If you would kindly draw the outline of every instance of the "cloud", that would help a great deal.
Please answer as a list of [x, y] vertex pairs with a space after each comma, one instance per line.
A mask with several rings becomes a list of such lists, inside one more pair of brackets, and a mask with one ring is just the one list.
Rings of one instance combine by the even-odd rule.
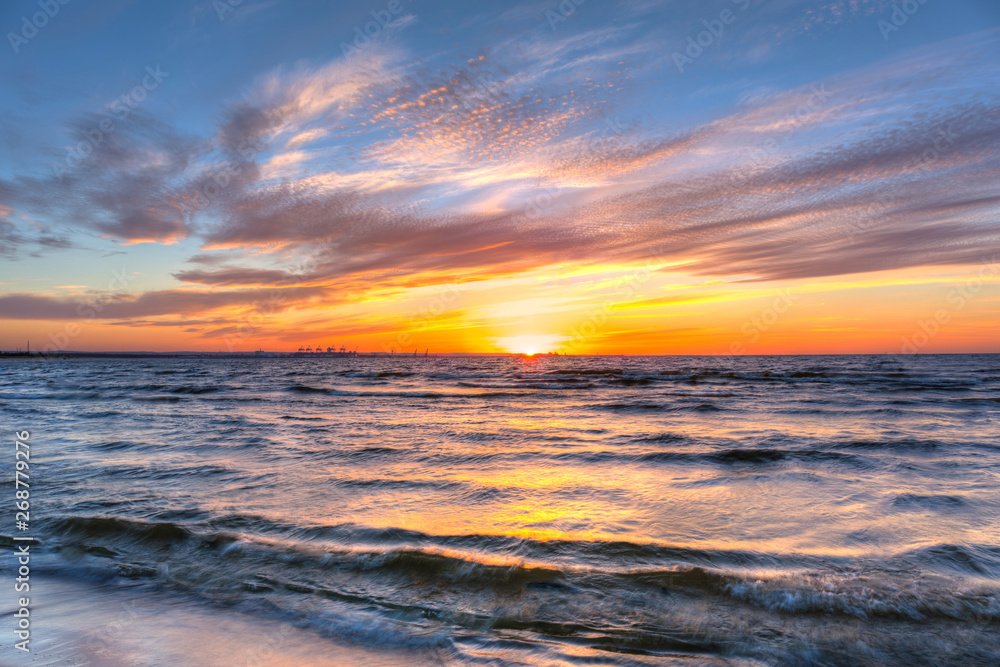
[[[684, 127], [617, 119], [615, 109], [634, 102], [633, 69], [617, 58], [616, 41], [631, 28], [619, 26], [526, 45], [518, 55], [485, 52], [430, 69], [388, 43], [370, 44], [364, 55], [312, 67], [279, 68], [259, 78], [244, 98], [224, 107], [212, 136], [191, 137], [160, 120], [136, 113], [67, 175], [0, 181], [0, 237], [6, 249], [59, 245], [61, 236], [48, 229], [31, 237], [10, 219], [9, 209], [59, 221], [63, 229], [83, 229], [128, 243], [197, 240], [205, 252], [187, 260], [196, 266], [171, 273], [179, 281], [213, 288], [162, 290], [110, 299], [99, 316], [117, 321], [191, 314], [242, 306], [278, 293], [296, 302], [311, 303], [365, 290], [502, 276], [560, 263], [585, 264], [684, 259], [690, 272], [739, 280], [791, 279], [930, 265], [975, 263], [1000, 248], [996, 232], [1000, 183], [1000, 84], [996, 65], [981, 53], [997, 47], [997, 33], [946, 43], [794, 90], [753, 96], [724, 114]], [[82, 304], [72, 300], [22, 294], [3, 297], [0, 306], [12, 318], [70, 319]], [[75, 124], [77, 135], [100, 121], [86, 116]], [[819, 17], [827, 23], [842, 11], [831, 5]], [[601, 46], [596, 55], [586, 52], [584, 34]]]
[[[224, 223], [206, 232], [206, 247], [271, 247], [299, 253], [308, 269], [296, 276], [305, 281], [331, 281], [361, 274], [376, 282], [409, 273], [501, 275], [558, 262], [634, 261], [650, 257], [689, 258], [692, 272], [757, 280], [829, 275], [933, 264], [974, 262], [998, 242], [984, 221], [996, 212], [1000, 106], [996, 93], [980, 86], [980, 74], [947, 48], [932, 61], [925, 54], [893, 63], [891, 71], [875, 68], [761, 99], [728, 115], [666, 137], [647, 127], [600, 133], [584, 126], [565, 137], [544, 128], [530, 151], [521, 151], [507, 130], [550, 109], [522, 105], [510, 95], [479, 100], [474, 75], [483, 60], [477, 59], [458, 77], [412, 79], [373, 105], [373, 119], [407, 130], [384, 153], [366, 155], [392, 163], [395, 150], [423, 155], [425, 172], [441, 168], [468, 193], [478, 189], [472, 180], [456, 179], [451, 157], [460, 153], [466, 173], [491, 173], [493, 191], [527, 193], [487, 213], [459, 205], [402, 209], [399, 194], [405, 187], [377, 195], [349, 187], [294, 185], [257, 189], [234, 202]], [[950, 97], [943, 101], [934, 90], [914, 85], [925, 75], [950, 82]], [[467, 124], [481, 114], [484, 134], [468, 131]], [[202, 280], [223, 280], [232, 274], [221, 270], [218, 275], [192, 274]], [[483, 171], [482, 163], [500, 162], [499, 170]], [[290, 280], [287, 273], [278, 272], [267, 279]]]
[[264, 285], [273, 286], [294, 284], [302, 281], [302, 277], [279, 270], [244, 268], [226, 268], [212, 271], [202, 270], [191, 270], [174, 273], [174, 277], [184, 282], [219, 287], [257, 285]]
[[15, 220], [12, 209], [3, 205], [3, 184], [0, 182], [0, 257], [10, 260], [15, 260], [21, 257], [27, 249], [29, 255], [38, 257], [45, 249], [67, 249], [73, 247], [72, 241], [66, 236], [55, 233], [48, 228], [38, 224], [28, 224], [23, 221]]
[[71, 148], [54, 154], [48, 173], [0, 181], [0, 200], [36, 217], [43, 217], [61, 226], [82, 228], [127, 244], [146, 242], [174, 243], [189, 236], [196, 230], [192, 220], [200, 213], [210, 213], [262, 184], [259, 158], [274, 147], [270, 143], [286, 134], [302, 137], [303, 127], [310, 122], [329, 124], [349, 116], [348, 106], [359, 104], [370, 86], [391, 84], [387, 50], [370, 47], [364, 60], [338, 60], [318, 69], [277, 70], [261, 78], [247, 97], [224, 108], [217, 132], [208, 138], [189, 135], [141, 109], [132, 109], [124, 119], [114, 113], [81, 115], [68, 125]]
[[4, 218], [0, 218], [0, 255], [9, 258], [15, 258], [17, 248], [26, 243], [27, 239], [20, 233], [15, 225]]
[[6, 319], [45, 320], [74, 320], [82, 318], [91, 319], [125, 320], [182, 314], [187, 316], [229, 308], [251, 307], [256, 303], [268, 303], [270, 311], [279, 312], [293, 306], [322, 299], [325, 304], [333, 297], [320, 287], [295, 287], [287, 289], [195, 290], [163, 290], [146, 292], [140, 295], [95, 293], [88, 298], [63, 298], [30, 294], [11, 294], [0, 296], [0, 310]]
[[74, 150], [53, 163], [51, 173], [45, 176], [22, 177], [6, 184], [11, 201], [20, 210], [37, 217], [43, 217], [63, 226], [82, 227], [128, 243], [147, 242], [171, 243], [185, 237], [190, 231], [183, 215], [183, 210], [172, 198], [171, 183], [191, 165], [199, 150], [197, 141], [138, 111], [134, 111], [111, 132], [95, 131], [107, 117], [94, 114], [87, 115], [75, 122], [70, 135], [83, 138], [89, 132], [98, 139], [81, 141]]

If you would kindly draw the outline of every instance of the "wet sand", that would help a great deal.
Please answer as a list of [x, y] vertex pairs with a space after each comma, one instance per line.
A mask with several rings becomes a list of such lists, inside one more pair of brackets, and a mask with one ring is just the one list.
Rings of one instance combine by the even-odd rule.
[[[74, 667], [132, 667], [136, 665], [228, 667], [363, 665], [367, 667], [426, 667], [447, 664], [444, 657], [400, 651], [399, 647], [383, 651], [339, 641], [258, 615], [203, 607], [172, 595], [162, 595], [127, 586], [108, 586], [32, 576], [30, 654], [13, 648], [6, 631], [0, 653], [0, 664], [11, 667], [19, 665]], [[11, 628], [12, 599], [3, 609], [4, 627]]]

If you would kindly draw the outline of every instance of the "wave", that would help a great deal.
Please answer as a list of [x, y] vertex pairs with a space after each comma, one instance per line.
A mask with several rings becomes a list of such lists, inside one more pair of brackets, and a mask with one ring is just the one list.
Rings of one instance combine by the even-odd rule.
[[943, 510], [960, 508], [966, 506], [967, 502], [964, 498], [954, 495], [924, 495], [907, 493], [896, 495], [892, 502], [892, 506], [904, 508], [925, 509]]
[[306, 394], [321, 394], [344, 397], [365, 397], [369, 398], [378, 397], [411, 398], [462, 398], [468, 394], [449, 394], [427, 391], [360, 391], [340, 390], [332, 388], [315, 387], [307, 385], [296, 384], [287, 387], [287, 391]]
[[[298, 540], [258, 538], [230, 531], [220, 533], [169, 522], [150, 522], [103, 517], [69, 517], [50, 522], [50, 529], [64, 540], [59, 549], [93, 556], [92, 565], [121, 577], [203, 581], [210, 589], [239, 590], [255, 594], [275, 590], [397, 609], [406, 604], [426, 605], [419, 588], [438, 586], [459, 598], [473, 600], [483, 589], [507, 596], [530, 590], [548, 596], [613, 598], [625, 606], [662, 594], [727, 599], [781, 614], [823, 614], [864, 619], [879, 617], [921, 621], [931, 617], [1000, 622], [1000, 598], [996, 589], [967, 587], [955, 588], [893, 575], [892, 560], [881, 567], [847, 561], [837, 567], [831, 558], [692, 549], [626, 542], [541, 542], [497, 535], [435, 536], [401, 529], [378, 529], [347, 525], [300, 530]], [[966, 570], [978, 558], [988, 557], [995, 568], [1000, 549], [937, 545], [896, 557], [899, 562], [922, 558], [955, 560], [962, 553]], [[263, 524], [266, 520], [250, 517], [227, 522], [232, 528]], [[368, 539], [339, 544], [326, 542], [331, 536]], [[537, 620], [522, 620], [538, 632], [553, 633]], [[246, 586], [248, 578], [265, 584], [264, 588]], [[370, 578], [360, 589], [357, 577]], [[573, 554], [589, 554], [590, 558], [568, 558]], [[349, 577], [351, 593], [341, 585]], [[417, 584], [416, 598], [407, 591]], [[981, 562], [975, 572], [986, 569]]]
[[995, 578], [1000, 577], [1000, 547], [992, 545], [961, 544], [936, 544], [899, 555], [896, 560], [912, 565], [919, 565], [939, 571], [953, 572], [961, 574]]
[[75, 392], [51, 394], [0, 394], [0, 400], [57, 400], [61, 401], [82, 400], [93, 400], [112, 397], [97, 391], [85, 392]]
[[147, 447], [146, 443], [140, 443], [129, 441], [111, 441], [105, 442], [95, 443], [89, 446], [95, 449], [110, 451], [115, 451], [129, 449], [137, 447], [142, 448]]
[[621, 376], [623, 372], [621, 368], [610, 369], [576, 368], [578, 369], [562, 369], [551, 371], [548, 374], [563, 376], [567, 375], [590, 376], [601, 376], [612, 377]]
[[[458, 382], [456, 386], [478, 389], [519, 390], [529, 389], [544, 390], [548, 389], [561, 390], [579, 390], [592, 389], [594, 385], [587, 382], [574, 383], [567, 380], [560, 383], [524, 382], [518, 383], [505, 383], [501, 384], [493, 383], [476, 383], [465, 381]], [[514, 395], [527, 396], [537, 396], [538, 392], [528, 392], [520, 391]], [[470, 394], [474, 396], [484, 395], [482, 394]]]
[[333, 390], [326, 388], [315, 387], [299, 384], [288, 386], [287, 391], [306, 393], [316, 393], [329, 394]]
[[704, 565], [728, 565], [741, 567], [819, 564], [829, 560], [805, 555], [777, 556], [748, 551], [722, 551], [627, 541], [577, 540], [538, 540], [501, 534], [436, 535], [398, 527], [374, 527], [350, 523], [327, 525], [300, 525], [276, 520], [258, 515], [230, 514], [195, 523], [183, 523], [99, 515], [63, 516], [43, 522], [44, 528], [58, 538], [107, 538], [114, 543], [161, 541], [182, 542], [256, 540], [277, 540], [292, 549], [318, 550], [325, 554], [369, 555], [402, 550], [421, 550], [459, 552], [464, 555], [458, 560], [467, 564], [479, 554], [511, 559], [511, 563], [559, 561], [568, 564], [602, 564], [628, 568], [631, 562], [692, 563]]
[[149, 522], [113, 517], [97, 517], [76, 516], [57, 519], [51, 522], [51, 530], [58, 535], [72, 537], [125, 539], [139, 543], [168, 544], [183, 542], [192, 537], [193, 533], [180, 525], [170, 522]]
[[792, 460], [815, 461], [831, 461], [845, 463], [860, 463], [865, 461], [859, 456], [819, 450], [788, 450], [766, 449], [730, 449], [706, 455], [706, 459], [727, 464], [742, 464], [771, 463]]
[[182, 386], [178, 387], [172, 388], [169, 391], [173, 393], [188, 394], [201, 394], [215, 392], [220, 390], [220, 387], [212, 386]]
[[77, 413], [78, 418], [91, 419], [104, 419], [121, 416], [124, 413], [112, 410], [104, 410], [106, 411], [88, 412], [81, 412]]
[[828, 445], [833, 448], [862, 449], [872, 449], [896, 451], [932, 451], [948, 447], [948, 443], [939, 440], [909, 439], [888, 439], [884, 440], [856, 440], [833, 442]]
[[[890, 464], [868, 456], [816, 449], [803, 450], [764, 448], [733, 448], [714, 451], [702, 451], [698, 452], [669, 450], [665, 451], [641, 452], [601, 449], [570, 451], [556, 451], [536, 449], [525, 449], [494, 452], [444, 453], [422, 451], [414, 455], [413, 460], [423, 465], [436, 466], [494, 465], [505, 463], [552, 462], [645, 464], [703, 464], [731, 466], [780, 464], [785, 463], [850, 465], [857, 468], [870, 469], [886, 466]], [[349, 450], [343, 450], [330, 456], [352, 456]], [[392, 454], [407, 454], [396, 450]]]
[[632, 402], [630, 403], [612, 403], [598, 404], [590, 406], [592, 408], [616, 411], [637, 410], [664, 410], [666, 406], [656, 403]]
[[636, 435], [629, 437], [629, 441], [635, 443], [659, 443], [672, 444], [689, 441], [688, 437], [680, 434], [672, 433], [657, 433], [659, 434]]
[[691, 405], [682, 405], [653, 403], [641, 401], [635, 401], [626, 403], [618, 402], [595, 404], [588, 406], [593, 409], [617, 411], [643, 411], [658, 410], [668, 412], [719, 412], [725, 409], [713, 403], [703, 402]]
[[774, 612], [790, 614], [827, 614], [865, 619], [881, 617], [920, 621], [934, 618], [1000, 621], [1000, 598], [996, 591], [971, 591], [912, 587], [907, 589], [887, 588], [884, 580], [876, 581], [865, 578], [848, 578], [815, 577], [796, 581], [789, 578], [746, 580], [735, 579], [724, 583], [720, 591], [734, 598]]

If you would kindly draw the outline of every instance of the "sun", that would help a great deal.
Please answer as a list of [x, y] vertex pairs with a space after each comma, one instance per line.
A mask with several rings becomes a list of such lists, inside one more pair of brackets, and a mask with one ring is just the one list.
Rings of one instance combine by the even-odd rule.
[[496, 346], [500, 349], [509, 353], [533, 356], [546, 351], [553, 351], [559, 348], [566, 339], [564, 335], [554, 334], [540, 334], [538, 335], [521, 335], [494, 339]]

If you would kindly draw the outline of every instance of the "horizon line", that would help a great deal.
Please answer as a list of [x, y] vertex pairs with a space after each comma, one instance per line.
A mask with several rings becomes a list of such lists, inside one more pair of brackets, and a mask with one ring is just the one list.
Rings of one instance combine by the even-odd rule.
[[62, 350], [49, 352], [16, 350], [0, 350], [0, 357], [36, 357], [47, 358], [70, 357], [141, 357], [200, 357], [268, 359], [324, 359], [366, 357], [385, 358], [420, 358], [462, 356], [495, 356], [532, 358], [539, 357], [718, 357], [843, 356], [951, 356], [1000, 355], [1000, 350], [983, 352], [874, 352], [744, 353], [719, 353], [715, 354], [695, 353], [596, 353], [582, 354], [553, 352], [532, 354], [513, 352], [467, 352], [403, 353], [396, 354], [378, 351], [349, 353], [342, 356], [329, 356], [325, 353], [318, 354], [264, 351], [245, 352], [197, 351], [132, 351], [122, 350], [106, 351]]

